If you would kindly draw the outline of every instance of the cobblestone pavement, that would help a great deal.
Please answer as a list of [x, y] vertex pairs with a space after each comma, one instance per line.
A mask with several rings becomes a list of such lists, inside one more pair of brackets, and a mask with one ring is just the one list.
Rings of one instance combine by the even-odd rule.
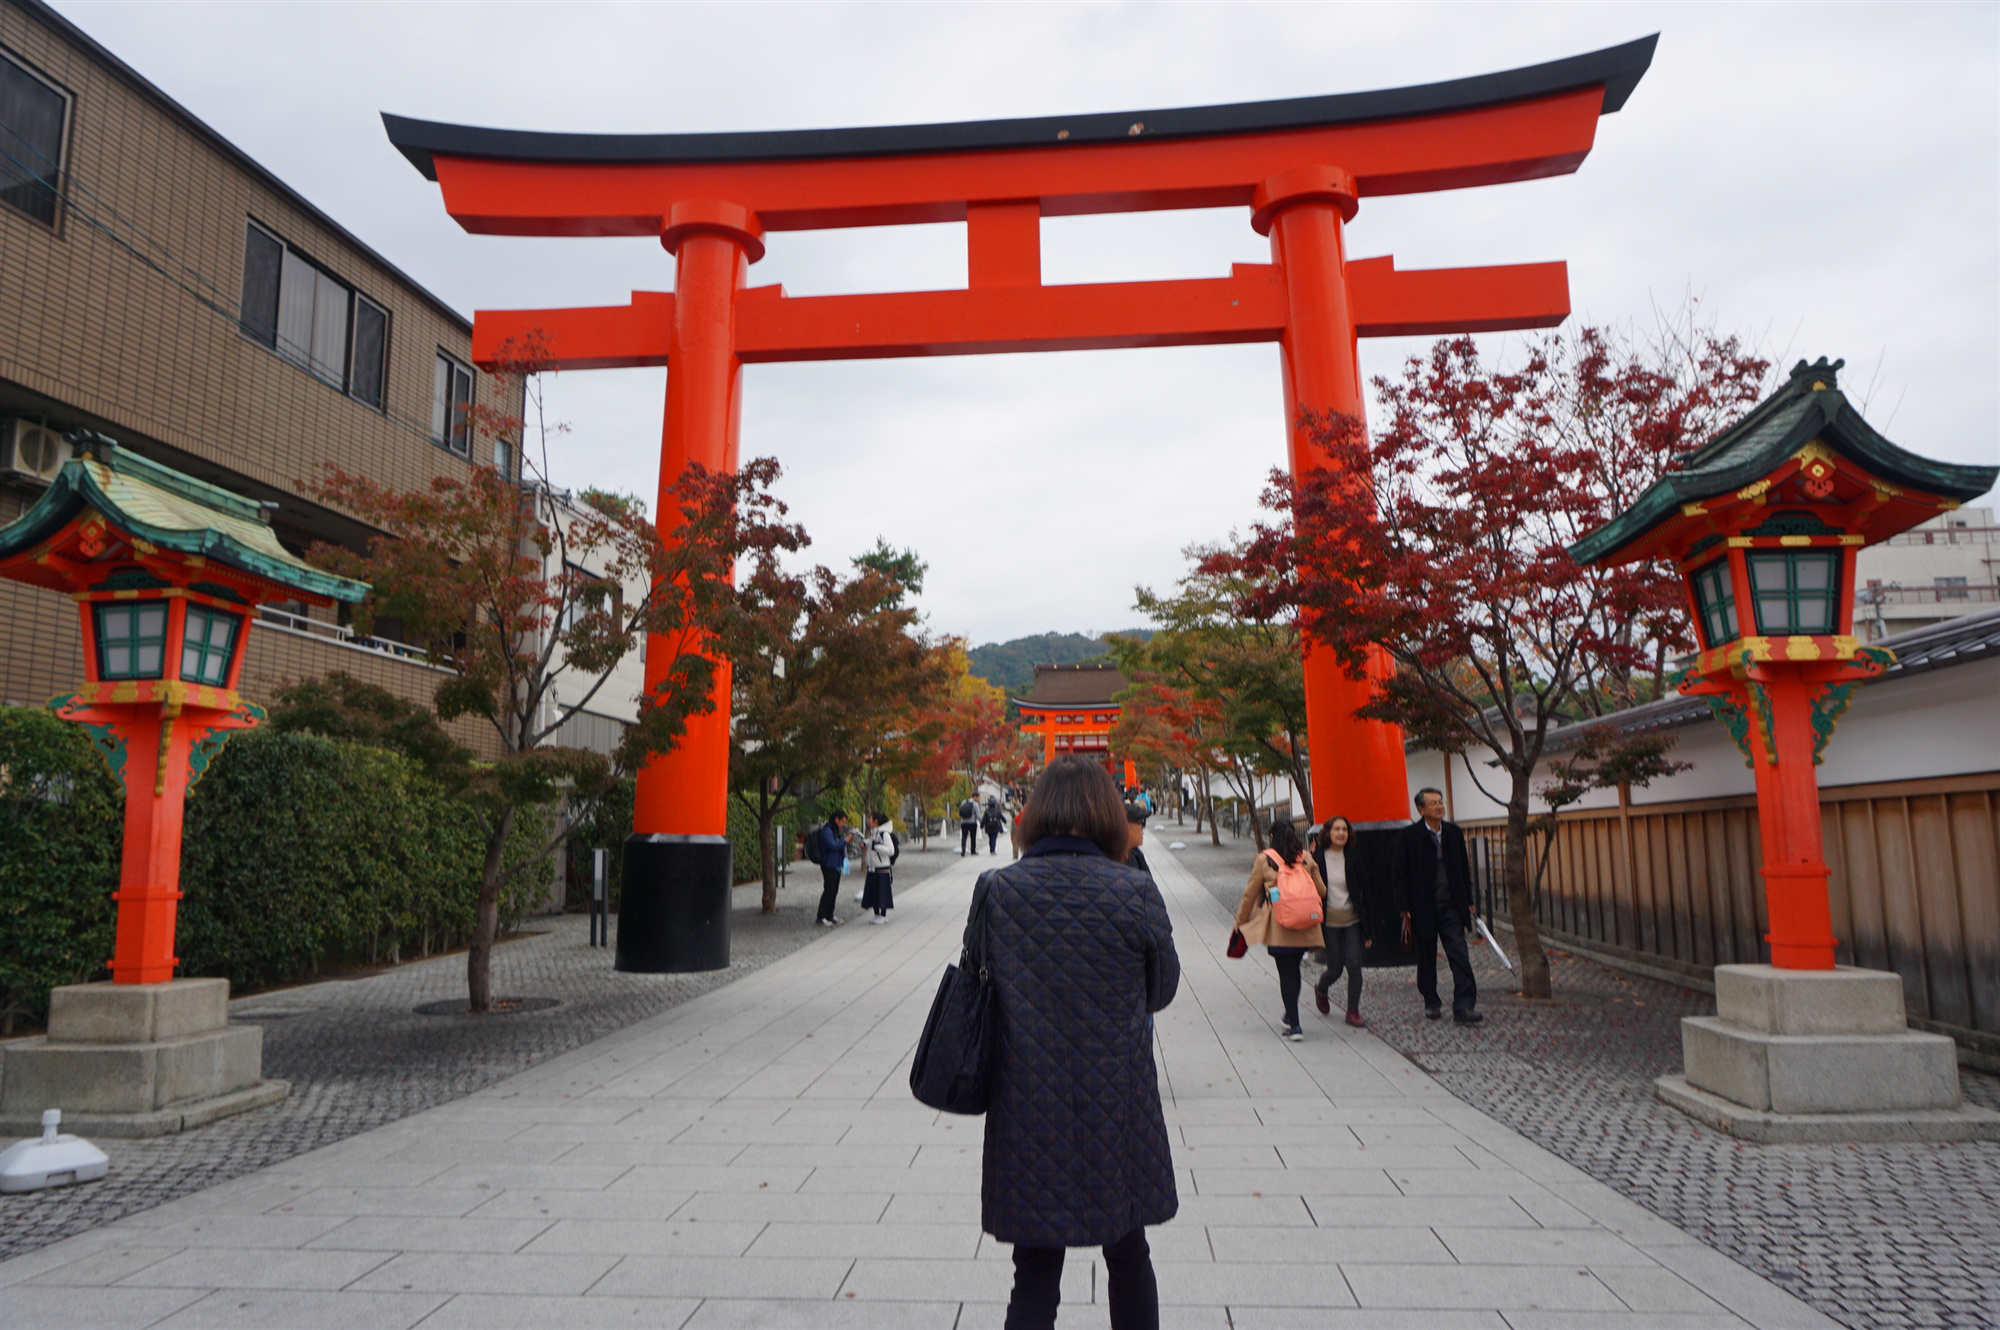
[[[1458, 1097], [1849, 1326], [2000, 1326], [2000, 1144], [1815, 1146], [1754, 1146], [1711, 1131], [1657, 1101], [1652, 1081], [1681, 1070], [1679, 1018], [1714, 1013], [1713, 997], [1558, 952], [1551, 955], [1556, 1001], [1529, 1005], [1488, 947], [1473, 953], [1486, 1023], [1475, 1030], [1423, 1019], [1410, 970], [1369, 971], [1361, 1006], [1372, 1030]], [[1245, 840], [1216, 848], [1171, 824], [1152, 828], [1148, 848], [1179, 838], [1189, 847], [1174, 854], [1231, 910], [1240, 898], [1254, 848]], [[2000, 1079], [1961, 1069], [1965, 1094], [1971, 1102], [2000, 1109]]]
[[[688, 975], [632, 975], [613, 971], [610, 951], [588, 947], [588, 916], [571, 915], [529, 920], [529, 935], [495, 948], [494, 995], [559, 998], [562, 1005], [546, 1011], [484, 1017], [415, 1015], [418, 1003], [464, 997], [464, 956], [456, 953], [354, 980], [326, 982], [254, 995], [231, 1003], [231, 1019], [264, 1028], [264, 1075], [292, 1083], [285, 1101], [184, 1134], [141, 1141], [98, 1140], [113, 1162], [103, 1183], [0, 1198], [0, 1261], [455, 1099], [749, 974], [829, 933], [812, 927], [820, 883], [812, 865], [797, 864], [772, 916], [759, 915], [757, 887], [737, 888], [728, 969]], [[910, 846], [895, 870], [899, 895], [958, 858], [936, 846], [926, 853]], [[857, 926], [862, 917], [849, 892], [839, 912]]]

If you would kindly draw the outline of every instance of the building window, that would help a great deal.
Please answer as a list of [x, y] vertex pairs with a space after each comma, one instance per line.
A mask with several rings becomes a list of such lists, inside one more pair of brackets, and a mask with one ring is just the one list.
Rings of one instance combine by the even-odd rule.
[[238, 616], [190, 604], [186, 617], [180, 677], [183, 681], [215, 686], [221, 685], [227, 678], [240, 622]]
[[334, 387], [379, 410], [383, 407], [388, 343], [388, 314], [384, 307], [354, 291], [257, 223], [247, 223], [240, 328], [244, 335], [268, 347]]
[[384, 406], [388, 328], [388, 313], [383, 307], [358, 294], [355, 298], [352, 364], [348, 387], [349, 394], [379, 411]]
[[65, 93], [8, 57], [0, 53], [0, 199], [46, 225], [55, 225], [70, 102]]
[[434, 400], [432, 418], [432, 439], [462, 458], [470, 458], [471, 424], [469, 409], [472, 401], [472, 370], [441, 352], [437, 355], [434, 371]]
[[1706, 645], [1711, 648], [1739, 637], [1739, 629], [1727, 559], [1718, 559], [1696, 572], [1692, 579], [1696, 594]]
[[99, 676], [103, 680], [154, 679], [161, 677], [166, 630], [167, 605], [160, 601], [100, 605], [95, 610]]
[[1823, 635], [1835, 632], [1838, 551], [1793, 551], [1749, 554], [1748, 563], [1759, 633], [1770, 635]]

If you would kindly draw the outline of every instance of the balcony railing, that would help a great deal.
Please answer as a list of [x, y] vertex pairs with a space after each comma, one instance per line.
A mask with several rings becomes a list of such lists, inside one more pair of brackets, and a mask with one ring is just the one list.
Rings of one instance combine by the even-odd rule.
[[1885, 605], [1962, 605], [1970, 603], [2000, 603], [2000, 584], [1967, 585], [1866, 587], [1857, 592], [1856, 605], [1864, 609], [1878, 603]]
[[439, 668], [432, 665], [426, 652], [417, 647], [387, 639], [358, 635], [345, 626], [328, 623], [268, 606], [258, 608], [259, 622], [269, 627], [303, 636], [316, 638], [349, 648], [394, 657], [428, 668]]
[[1891, 537], [1879, 543], [1889, 546], [1920, 546], [1943, 545], [1988, 546], [2000, 543], [2000, 526], [1921, 528], [1910, 530]]

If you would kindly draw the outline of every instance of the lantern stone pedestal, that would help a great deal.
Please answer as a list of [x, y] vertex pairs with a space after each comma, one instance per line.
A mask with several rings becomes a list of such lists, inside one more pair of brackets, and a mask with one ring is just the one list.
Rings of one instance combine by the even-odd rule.
[[2000, 1140], [2000, 1114], [1962, 1103], [1954, 1041], [1907, 1028], [1902, 981], [1895, 973], [1841, 966], [1831, 970], [1780, 969], [1769, 965], [1725, 965], [1716, 967], [1717, 1016], [1682, 1019], [1685, 1076], [1657, 1080], [1660, 1099], [1729, 1136], [1760, 1143]]
[[228, 981], [218, 977], [139, 984], [93, 983], [53, 989], [47, 1037], [16, 1042], [6, 1049], [4, 1082], [0, 1082], [0, 1135], [32, 1135], [45, 1108], [61, 1108], [64, 1126], [86, 1136], [149, 1137], [173, 1133], [284, 1099], [289, 1083], [261, 1078], [261, 1028], [228, 1025]]

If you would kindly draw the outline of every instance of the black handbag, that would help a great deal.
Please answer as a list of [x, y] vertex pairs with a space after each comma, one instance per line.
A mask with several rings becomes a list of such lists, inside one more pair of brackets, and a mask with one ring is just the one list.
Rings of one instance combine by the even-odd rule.
[[985, 899], [983, 895], [974, 903], [976, 954], [970, 949], [963, 951], [958, 963], [947, 967], [915, 1051], [909, 1084], [916, 1099], [930, 1107], [955, 1114], [978, 1115], [987, 1111], [995, 1038], [996, 1000], [989, 970]]

